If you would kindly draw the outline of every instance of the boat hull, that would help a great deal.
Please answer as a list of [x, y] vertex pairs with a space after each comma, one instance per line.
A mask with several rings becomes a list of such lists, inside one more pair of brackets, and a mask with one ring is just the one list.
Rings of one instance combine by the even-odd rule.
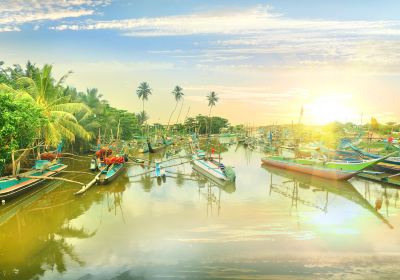
[[333, 170], [317, 168], [316, 167], [303, 165], [290, 162], [279, 161], [274, 159], [263, 158], [261, 163], [268, 165], [284, 169], [302, 173], [332, 180], [347, 180], [351, 178], [357, 174], [357, 172], [352, 172], [340, 170]]
[[[4, 200], [6, 202], [19, 196], [33, 189], [47, 179], [39, 178], [37, 179], [29, 179], [25, 180], [23, 179], [19, 180], [15, 179], [11, 179], [12, 182], [13, 180], [16, 184], [1, 190], [0, 191], [0, 202]], [[61, 171], [67, 168], [69, 166], [62, 164], [57, 164], [56, 168], [52, 169], [48, 171], [44, 174], [36, 174], [42, 176], [52, 177], [56, 175]], [[25, 174], [32, 176], [39, 172], [29, 174]], [[1, 186], [2, 181], [0, 185]]]
[[217, 165], [209, 161], [208, 161], [201, 159], [197, 159], [193, 161], [193, 165], [206, 176], [225, 181], [227, 180], [227, 178]]
[[112, 170], [108, 170], [107, 173], [101, 174], [100, 175], [98, 181], [99, 184], [104, 185], [109, 183], [115, 179], [121, 173], [125, 166], [125, 164], [119, 164], [118, 166], [114, 166], [112, 169], [113, 172], [110, 171]]

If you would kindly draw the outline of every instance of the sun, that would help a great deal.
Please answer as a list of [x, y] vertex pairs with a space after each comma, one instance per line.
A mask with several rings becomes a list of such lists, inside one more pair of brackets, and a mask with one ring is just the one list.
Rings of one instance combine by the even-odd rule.
[[313, 124], [321, 125], [336, 121], [343, 122], [355, 121], [358, 117], [358, 115], [355, 106], [350, 102], [351, 96], [345, 95], [336, 94], [332, 95], [320, 96], [315, 98], [309, 103], [304, 105], [304, 118]]

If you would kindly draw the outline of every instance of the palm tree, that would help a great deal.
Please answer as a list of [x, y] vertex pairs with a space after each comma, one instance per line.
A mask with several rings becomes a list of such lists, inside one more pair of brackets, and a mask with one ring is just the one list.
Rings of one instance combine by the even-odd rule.
[[184, 102], [183, 103], [183, 99], [181, 105], [179, 112], [176, 122], [176, 125], [178, 123], [182, 110]]
[[171, 113], [169, 118], [167, 126], [167, 130], [169, 129], [170, 121], [172, 116], [176, 109], [179, 102], [180, 101], [183, 99], [184, 94], [181, 87], [177, 85], [173, 90], [172, 93], [175, 99], [176, 103], [174, 109]]
[[148, 119], [149, 118], [146, 112], [144, 111], [141, 112], [136, 115], [139, 126], [143, 125]]
[[136, 93], [139, 99], [141, 99], [143, 104], [143, 113], [144, 111], [144, 102], [148, 100], [149, 95], [151, 95], [152, 94], [151, 89], [148, 83], [146, 82], [142, 82], [139, 86], [136, 91]]
[[17, 88], [15, 89], [3, 84], [0, 87], [4, 90], [15, 93], [20, 98], [28, 98], [35, 102], [43, 111], [45, 116], [47, 117], [47, 121], [40, 131], [40, 136], [44, 138], [46, 144], [53, 145], [57, 145], [63, 139], [74, 142], [76, 135], [86, 140], [90, 140], [90, 134], [79, 123], [76, 117], [77, 114], [83, 114], [88, 115], [92, 112], [85, 104], [77, 102], [71, 102], [71, 96], [64, 92], [62, 85], [69, 73], [68, 73], [56, 82], [52, 76], [52, 66], [47, 64], [41, 69], [30, 72], [31, 77], [21, 77], [17, 79]]
[[212, 107], [213, 108], [219, 100], [219, 98], [215, 92], [213, 91], [207, 95], [208, 104], [209, 108], [210, 106], [209, 113], [208, 117], [210, 121], [209, 128], [209, 134], [211, 131], [211, 119], [210, 119]]
[[101, 101], [103, 95], [98, 93], [98, 89], [97, 88], [93, 88], [89, 89], [89, 87], [86, 91], [86, 94], [82, 94], [80, 97], [83, 102], [96, 114], [100, 114], [103, 110], [103, 105]]

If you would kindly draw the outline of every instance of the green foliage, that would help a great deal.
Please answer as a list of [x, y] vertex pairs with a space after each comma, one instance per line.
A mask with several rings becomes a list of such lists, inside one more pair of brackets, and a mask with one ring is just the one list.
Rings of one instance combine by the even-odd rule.
[[207, 95], [208, 105], [210, 107], [211, 107], [215, 106], [218, 101], [219, 101], [219, 96], [218, 98], [217, 94], [213, 91], [211, 92]]
[[143, 113], [144, 111], [144, 102], [148, 100], [148, 98], [152, 93], [152, 91], [148, 83], [146, 82], [142, 82], [138, 87], [136, 91], [137, 97], [138, 95], [139, 100], [142, 100], [143, 106]]
[[181, 101], [183, 98], [184, 94], [182, 90], [184, 90], [179, 86], [177, 85], [172, 92], [173, 95], [176, 101], [177, 102]]
[[0, 166], [10, 160], [11, 151], [23, 148], [32, 144], [38, 131], [43, 124], [48, 120], [44, 117], [43, 112], [38, 106], [29, 100], [17, 98], [11, 94], [0, 91], [0, 160], [1, 158]]
[[207, 129], [208, 123], [211, 123], [211, 127], [210, 132], [212, 134], [216, 134], [220, 132], [221, 128], [225, 128], [229, 127], [229, 123], [227, 119], [220, 117], [208, 117], [203, 115], [199, 115], [194, 118], [190, 117], [186, 119], [184, 126], [185, 126], [187, 131], [190, 132], [196, 132], [200, 134], [205, 134], [207, 133]]
[[70, 92], [62, 86], [63, 83], [69, 73], [57, 81], [52, 76], [52, 65], [45, 65], [40, 69], [31, 64], [27, 64], [27, 70], [28, 76], [21, 76], [16, 79], [14, 87], [4, 84], [0, 85], [3, 90], [12, 93], [18, 98], [23, 98], [35, 102], [37, 106], [41, 108], [48, 121], [42, 125], [40, 132], [41, 138], [48, 144], [55, 146], [63, 139], [73, 142], [76, 136], [89, 140], [90, 134], [78, 123], [77, 114], [91, 114], [90, 110], [87, 106], [80, 102], [72, 102]]
[[378, 130], [379, 126], [379, 124], [376, 118], [372, 117], [371, 118], [370, 125], [372, 130], [374, 131]]
[[120, 122], [121, 138], [121, 139], [126, 140], [132, 140], [134, 135], [140, 133], [140, 130], [138, 124], [138, 120], [134, 114], [126, 112], [123, 112], [119, 117]]
[[144, 124], [149, 118], [148, 114], [144, 111], [141, 112], [136, 115], [136, 116], [139, 127], [140, 126], [144, 125]]
[[[62, 138], [67, 144], [75, 141], [75, 146], [81, 147], [86, 145], [90, 139], [96, 139], [99, 132], [103, 135], [112, 135], [116, 136], [118, 123], [120, 120], [120, 129], [122, 139], [128, 139], [139, 130], [138, 119], [134, 113], [129, 113], [123, 110], [116, 109], [110, 106], [107, 101], [102, 99], [102, 95], [95, 88], [87, 89], [86, 92], [79, 92], [75, 88], [63, 85], [70, 72], [57, 81], [52, 77], [52, 65], [45, 65], [41, 69], [28, 61], [24, 69], [20, 65], [4, 68], [4, 63], [0, 61], [0, 89], [12, 97], [15, 102], [21, 101], [22, 104], [30, 104], [40, 109], [42, 119], [40, 128], [35, 131], [37, 140], [45, 140], [46, 143], [56, 145]], [[147, 100], [150, 88], [146, 82], [146, 87], [141, 96], [142, 100]], [[33, 144], [28, 141], [21, 146], [24, 147]], [[27, 112], [21, 111], [22, 114]]]

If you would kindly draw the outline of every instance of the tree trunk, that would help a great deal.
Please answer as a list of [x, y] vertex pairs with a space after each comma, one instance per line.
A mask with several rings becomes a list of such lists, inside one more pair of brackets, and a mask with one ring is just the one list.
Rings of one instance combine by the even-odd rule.
[[143, 119], [142, 124], [143, 128], [142, 129], [142, 137], [144, 136], [145, 130], [144, 132], [145, 128], [145, 125], [146, 121], [145, 117], [144, 104], [144, 100], [142, 97], [142, 109], [143, 107], [142, 114]]
[[181, 106], [178, 116], [178, 117], [176, 121], [176, 123], [177, 125], [182, 111], [183, 105], [183, 100]]
[[208, 121], [209, 124], [208, 133], [210, 136], [211, 132], [211, 121], [210, 117], [211, 115], [211, 111], [213, 106], [210, 106], [209, 114], [208, 116], [209, 122]]
[[168, 122], [167, 127], [167, 132], [169, 129], [170, 121], [172, 117], [172, 116], [176, 109], [178, 104], [178, 102], [176, 102], [174, 110], [171, 112]]

